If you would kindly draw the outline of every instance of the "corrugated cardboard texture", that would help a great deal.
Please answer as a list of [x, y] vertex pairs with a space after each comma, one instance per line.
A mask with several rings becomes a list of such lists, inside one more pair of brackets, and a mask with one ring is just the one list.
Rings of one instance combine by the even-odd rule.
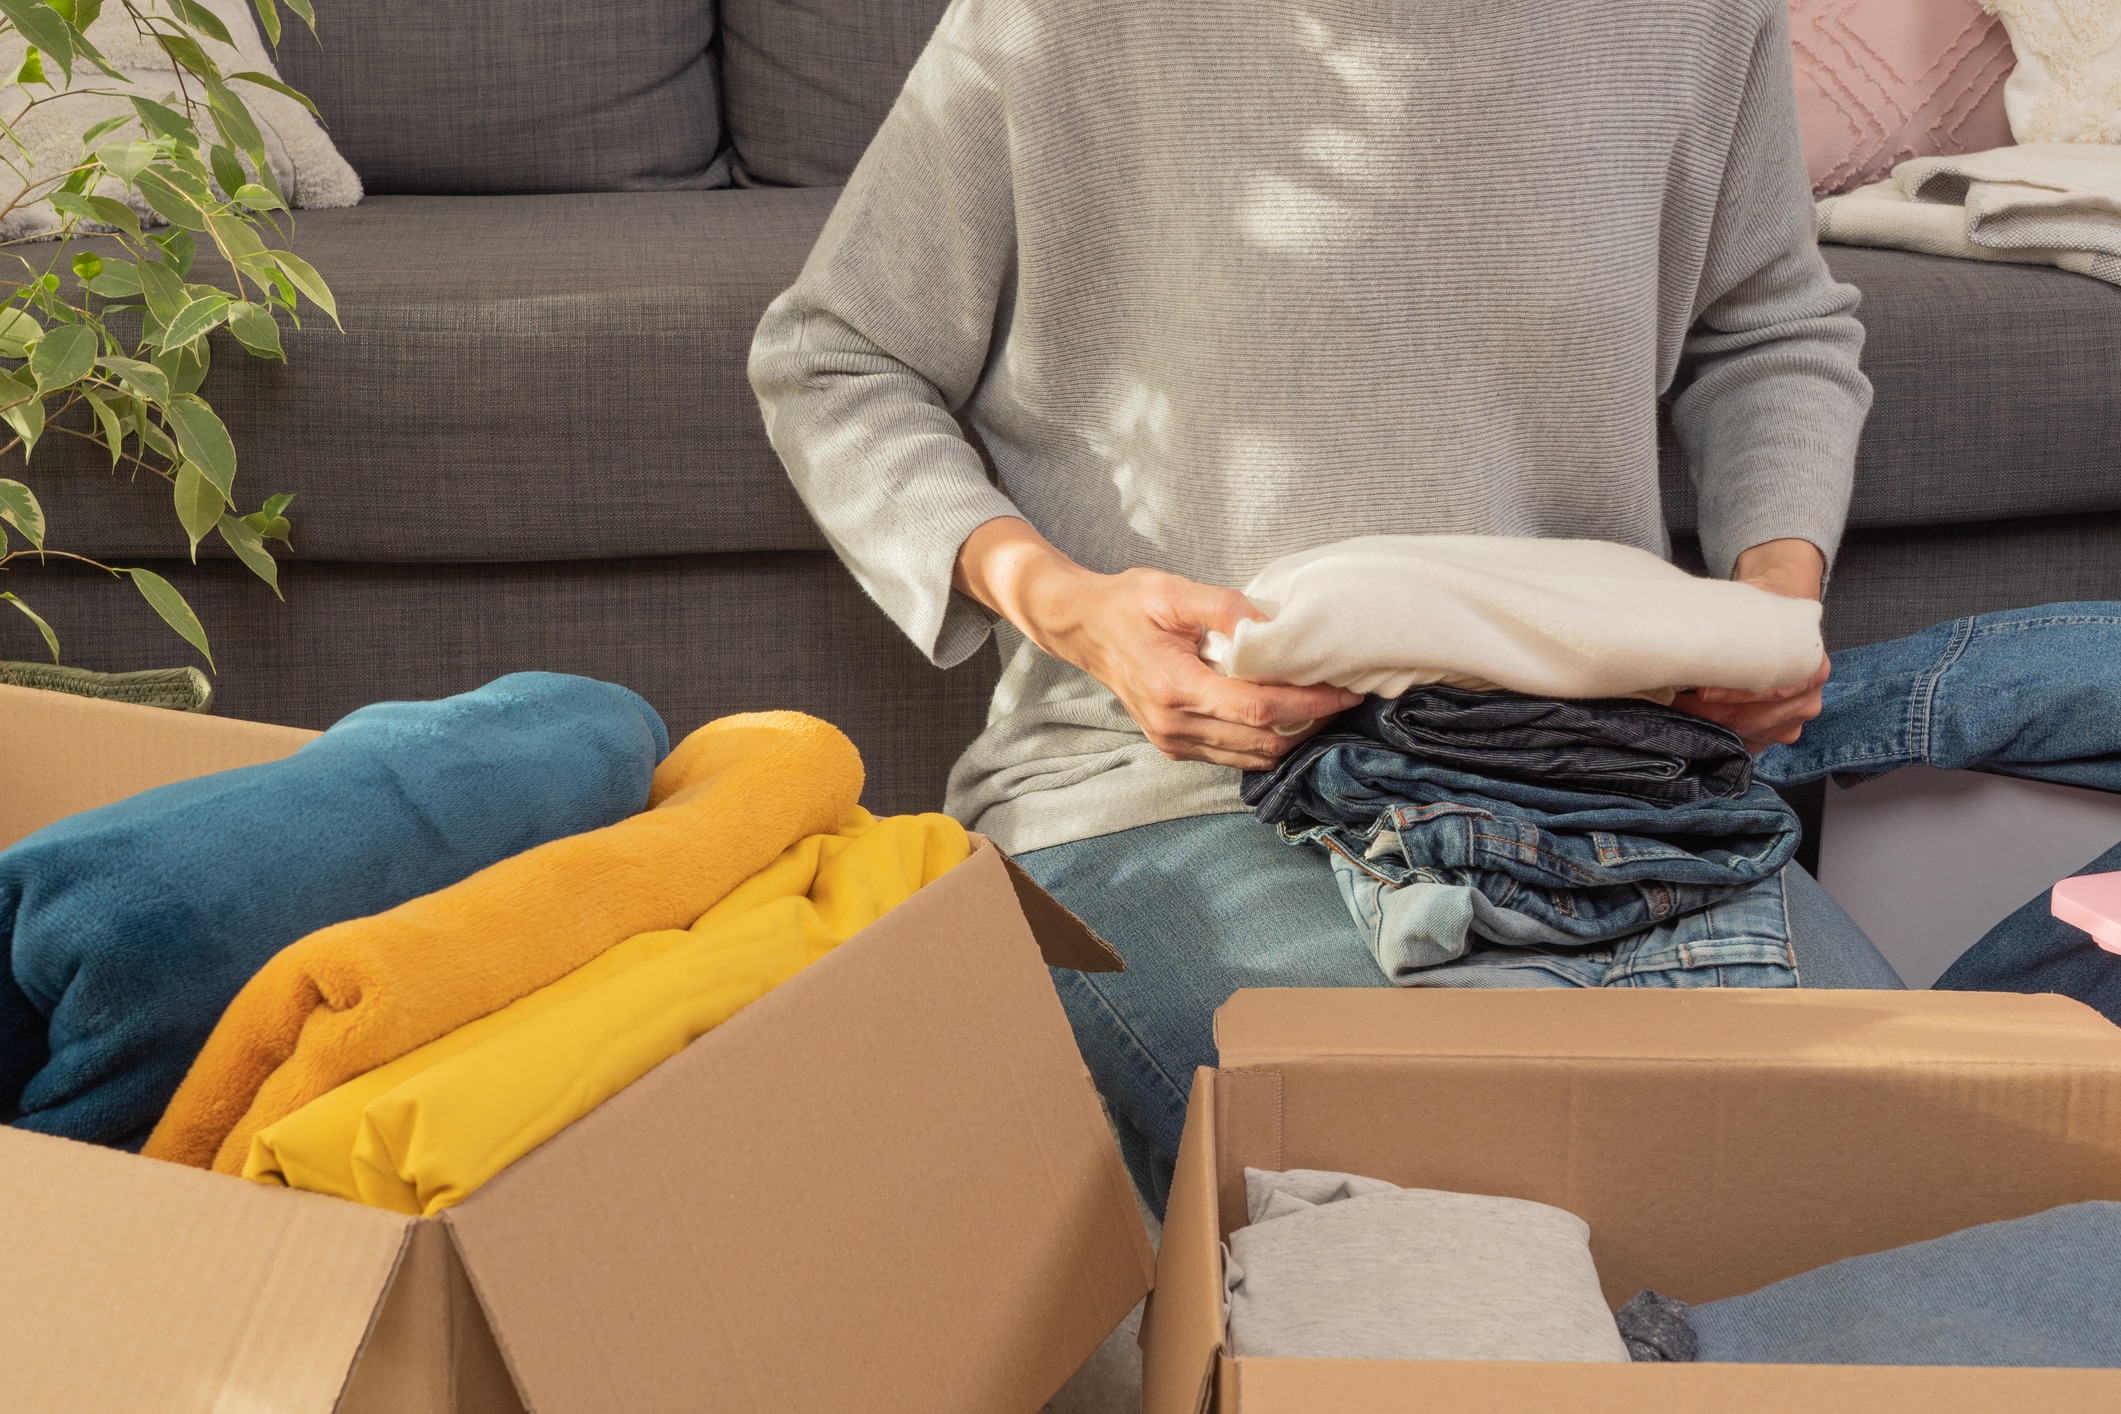
[[1083, 972], [1110, 972], [1126, 970], [1117, 952], [1080, 918], [1041, 888], [1014, 860], [1002, 856], [1019, 905], [1048, 965]]
[[88, 1145], [7, 1129], [0, 1131], [0, 1407], [10, 1411], [155, 1411], [159, 1414], [250, 1414], [330, 1414], [403, 1244], [408, 1218], [333, 1199], [260, 1186]]
[[690, 1411], [1030, 1414], [1051, 1394], [1147, 1289], [1150, 1254], [1123, 1170], [1001, 857], [989, 846], [819, 963], [760, 1000], [545, 1145], [446, 1215], [526, 1403], [540, 1414]]
[[[1646, 1285], [1696, 1303], [1734, 1295], [1835, 1260], [2090, 1198], [2121, 1199], [2121, 1030], [2063, 998], [1968, 994], [1701, 992], [1474, 993], [1377, 991], [1238, 993], [1217, 1021], [1226, 1068], [1197, 1079], [1186, 1132], [1215, 1153], [1212, 1174], [1184, 1150], [1165, 1233], [1156, 1305], [1192, 1312], [1219, 1292], [1219, 1238], [1242, 1221], [1242, 1167], [1343, 1169], [1407, 1185], [1532, 1198], [1583, 1216], [1607, 1296], [1616, 1305]], [[1216, 1360], [1220, 1328], [1152, 1313], [1145, 1380], [1149, 1414], [1192, 1414], [1186, 1391], [1212, 1361], [1219, 1371], [1215, 1407], [1220, 1411], [1522, 1408], [1759, 1410], [2121, 1407], [2121, 1372], [1995, 1372], [1975, 1378], [1929, 1372], [1756, 1367], [1674, 1377], [1651, 1367], [1609, 1367], [1578, 1380], [1561, 1367]]]
[[2044, 1414], [2112, 1414], [2121, 1382], [2107, 1371], [1720, 1365], [1618, 1365], [1422, 1363], [1245, 1359], [1225, 1364], [1229, 1387], [1220, 1408], [1226, 1414], [1390, 1414], [1435, 1410], [1461, 1414], [1677, 1414], [1682, 1411], [1836, 1414], [1844, 1411], [1918, 1411], [1922, 1414], [1999, 1414], [1999, 1410]]
[[0, 741], [6, 744], [6, 788], [0, 791], [0, 848], [67, 815], [113, 802], [147, 789], [196, 776], [285, 757], [318, 733], [290, 728], [97, 700], [0, 684]]
[[1143, 1414], [1201, 1414], [1213, 1399], [1217, 1360], [1224, 1344], [1223, 1267], [1219, 1242], [1218, 1153], [1222, 1143], [1218, 1125], [1220, 1073], [1197, 1069], [1167, 1205], [1155, 1287], [1144, 1315], [1140, 1341], [1144, 1354]]
[[435, 1221], [414, 1223], [384, 1302], [356, 1362], [337, 1414], [523, 1414], [523, 1407], [446, 1228]]

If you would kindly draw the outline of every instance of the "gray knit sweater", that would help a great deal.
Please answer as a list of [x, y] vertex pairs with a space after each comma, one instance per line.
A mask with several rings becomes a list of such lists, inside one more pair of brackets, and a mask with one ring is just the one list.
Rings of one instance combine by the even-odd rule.
[[[1786, 536], [1837, 548], [1867, 399], [1853, 289], [1833, 283], [1819, 255], [1794, 109], [1785, 0], [956, 0], [851, 181], [797, 283], [768, 309], [750, 363], [772, 441], [827, 538], [886, 612], [940, 665], [960, 663], [994, 631], [993, 616], [949, 587], [956, 551], [982, 521], [1020, 515], [1081, 564], [1105, 573], [1143, 565], [1236, 587], [1278, 555], [1366, 532], [1595, 536], [1668, 553], [1657, 484], [1656, 403], [1665, 394], [1700, 492], [1702, 545], [1720, 575], [1747, 546]], [[1001, 627], [1004, 672], [985, 731], [952, 773], [947, 808], [1015, 852], [1238, 805], [1234, 770], [1162, 758], [1103, 687]]]

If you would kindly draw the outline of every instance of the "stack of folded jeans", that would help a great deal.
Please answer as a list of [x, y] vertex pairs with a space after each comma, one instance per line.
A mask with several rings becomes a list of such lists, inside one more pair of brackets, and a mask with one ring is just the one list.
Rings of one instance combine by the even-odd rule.
[[1638, 699], [1554, 700], [1436, 685], [1352, 708], [1272, 771], [1246, 774], [1243, 799], [1293, 843], [1325, 848], [1346, 902], [1388, 976], [1401, 985], [1792, 986], [1796, 981], [1781, 873], [1800, 841], [1796, 816], [1768, 786], [1755, 782], [1744, 744], [1725, 727]]

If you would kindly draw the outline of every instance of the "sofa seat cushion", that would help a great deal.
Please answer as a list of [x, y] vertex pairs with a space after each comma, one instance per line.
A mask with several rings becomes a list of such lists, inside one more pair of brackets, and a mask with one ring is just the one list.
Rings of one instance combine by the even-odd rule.
[[[1862, 365], [1874, 385], [1874, 404], [1860, 444], [1851, 529], [1939, 525], [2121, 509], [2121, 482], [2115, 455], [2121, 435], [2121, 288], [2047, 267], [1982, 263], [1889, 250], [1823, 245], [1834, 275], [1863, 292], [1858, 315], [1868, 330]], [[1666, 437], [1665, 482], [1668, 514], [1676, 530], [1694, 528], [1694, 501], [1676, 449]]]
[[314, 100], [335, 142], [373, 194], [500, 194], [709, 188], [728, 185], [715, 54], [715, 7], [706, 0], [640, 0], [621, 8], [570, 0], [358, 0], [319, 6], [316, 39], [289, 14], [276, 57], [286, 79]]
[[[251, 359], [220, 333], [204, 394], [228, 424], [239, 453], [238, 502], [248, 510], [272, 492], [294, 492], [295, 547], [299, 558], [380, 561], [535, 561], [817, 548], [823, 544], [769, 446], [745, 369], [751, 338], [767, 303], [793, 281], [837, 193], [833, 190], [722, 191], [582, 196], [373, 198], [350, 210], [299, 213], [294, 244], [332, 283], [346, 332], [314, 310], [285, 335], [286, 364]], [[29, 479], [47, 505], [57, 545], [107, 556], [168, 556], [184, 549], [166, 494], [115, 479], [97, 449], [54, 436], [38, 447]]]

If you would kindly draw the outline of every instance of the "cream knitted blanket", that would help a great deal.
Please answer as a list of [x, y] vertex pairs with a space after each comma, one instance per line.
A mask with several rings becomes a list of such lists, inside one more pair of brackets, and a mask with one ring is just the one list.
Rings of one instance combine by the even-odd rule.
[[1483, 536], [1377, 536], [1356, 538], [1275, 560], [1244, 591], [1268, 619], [1239, 624], [1234, 635], [1207, 634], [1201, 655], [1227, 676], [1263, 683], [1331, 684], [1387, 697], [1429, 683], [1512, 690], [1548, 697], [1668, 696], [1671, 688], [1715, 686], [1757, 691], [1806, 682], [1817, 669], [1823, 652], [1818, 602], [1777, 596], [1750, 585], [1697, 578], [1642, 550], [1610, 542]]

